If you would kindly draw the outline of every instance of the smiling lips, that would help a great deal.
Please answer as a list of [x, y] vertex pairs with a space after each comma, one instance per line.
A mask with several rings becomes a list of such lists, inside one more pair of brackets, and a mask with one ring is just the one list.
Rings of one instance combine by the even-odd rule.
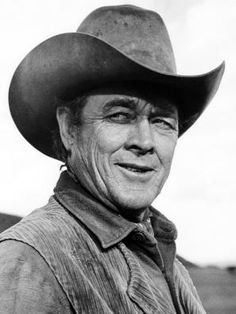
[[138, 173], [147, 173], [153, 171], [155, 171], [155, 169], [151, 167], [143, 165], [139, 165], [131, 163], [117, 163], [118, 166], [127, 170]]

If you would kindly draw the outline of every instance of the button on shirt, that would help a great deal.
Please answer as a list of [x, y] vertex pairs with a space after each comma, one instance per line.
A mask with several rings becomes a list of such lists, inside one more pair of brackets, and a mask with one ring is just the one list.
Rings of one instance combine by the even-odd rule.
[[63, 172], [55, 190], [55, 195], [51, 197], [48, 204], [25, 218], [18, 224], [0, 235], [0, 313], [123, 313], [135, 314], [140, 313], [205, 313], [194, 287], [186, 271], [175, 258], [175, 246], [176, 230], [173, 224], [157, 211], [150, 208], [145, 219], [140, 225], [124, 219], [119, 213], [110, 210], [96, 200], [68, 175], [68, 172]]

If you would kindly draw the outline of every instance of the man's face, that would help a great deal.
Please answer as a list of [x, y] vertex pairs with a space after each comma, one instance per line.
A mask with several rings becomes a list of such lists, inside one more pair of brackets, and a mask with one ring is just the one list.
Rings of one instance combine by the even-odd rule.
[[87, 102], [82, 112], [82, 126], [76, 129], [72, 148], [71, 165], [73, 170], [83, 185], [96, 197], [127, 215], [134, 216], [150, 205], [160, 192], [168, 176], [170, 170], [172, 159], [178, 136], [178, 113], [174, 104], [165, 98], [149, 93], [149, 97], [143, 97], [141, 93], [133, 89], [117, 88], [109, 88], [107, 89], [97, 89], [88, 97]]

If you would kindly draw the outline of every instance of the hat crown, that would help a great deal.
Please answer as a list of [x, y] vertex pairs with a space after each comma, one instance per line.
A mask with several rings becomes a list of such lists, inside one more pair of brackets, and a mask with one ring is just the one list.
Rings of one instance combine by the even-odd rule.
[[175, 59], [168, 32], [162, 19], [157, 13], [134, 6], [126, 5], [122, 5], [120, 6], [112, 6], [102, 7], [90, 13], [78, 28], [77, 32], [84, 33], [94, 36], [108, 43], [132, 59], [152, 69], [165, 73], [176, 74], [176, 68]]

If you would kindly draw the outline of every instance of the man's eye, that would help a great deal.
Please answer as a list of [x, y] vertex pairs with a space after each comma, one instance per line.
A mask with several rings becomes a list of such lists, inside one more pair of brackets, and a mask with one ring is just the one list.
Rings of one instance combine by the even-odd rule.
[[167, 130], [169, 129], [173, 130], [177, 129], [175, 127], [175, 125], [168, 121], [164, 119], [160, 118], [155, 118], [157, 119], [153, 119], [152, 123], [158, 126], [159, 127], [160, 127]]
[[130, 113], [122, 112], [119, 112], [112, 114], [108, 116], [108, 119], [115, 122], [125, 123], [129, 121], [131, 119], [132, 119], [131, 115]]

